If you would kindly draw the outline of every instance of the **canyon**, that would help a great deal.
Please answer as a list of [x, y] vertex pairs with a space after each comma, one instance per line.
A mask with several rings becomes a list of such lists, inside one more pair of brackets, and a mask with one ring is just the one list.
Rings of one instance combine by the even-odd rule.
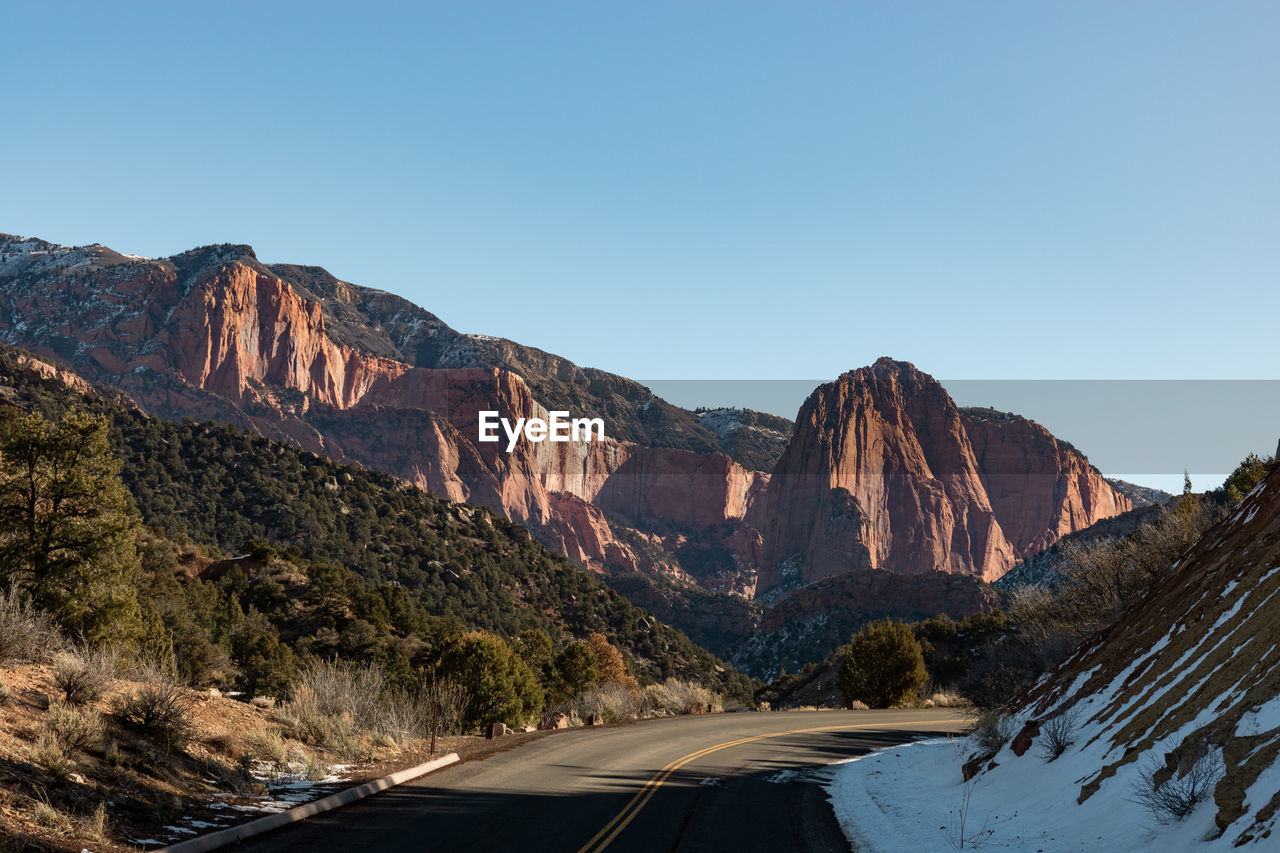
[[[458, 333], [434, 315], [394, 295], [338, 280], [320, 268], [260, 262], [250, 247], [224, 243], [160, 260], [127, 256], [98, 245], [77, 248], [0, 235], [0, 340], [64, 364], [91, 383], [119, 387], [146, 411], [171, 419], [192, 418], [230, 423], [341, 461], [362, 463], [453, 501], [481, 504], [527, 526], [536, 537], [590, 571], [631, 575], [761, 602], [755, 616], [807, 585], [853, 572], [885, 570], [919, 591], [907, 596], [920, 611], [990, 607], [988, 599], [931, 580], [941, 573], [991, 582], [1061, 537], [1131, 509], [1131, 503], [1075, 450], [1032, 421], [1008, 413], [958, 407], [938, 381], [908, 363], [884, 359], [816, 388], [792, 423], [773, 416], [731, 409], [698, 414], [666, 403], [638, 383], [498, 338]], [[605, 422], [606, 440], [490, 442], [478, 440], [481, 411], [509, 420], [550, 420], [554, 411]], [[884, 585], [856, 583], [836, 595], [807, 596], [813, 609], [873, 611]]]

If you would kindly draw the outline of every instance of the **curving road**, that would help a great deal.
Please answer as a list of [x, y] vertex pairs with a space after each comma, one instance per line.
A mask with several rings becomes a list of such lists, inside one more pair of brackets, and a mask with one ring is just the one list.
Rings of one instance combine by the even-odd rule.
[[921, 736], [959, 731], [964, 721], [956, 712], [935, 709], [918, 711], [747, 713], [661, 719], [626, 725], [558, 732], [482, 760], [457, 764], [370, 798], [249, 841], [235, 849], [258, 851], [486, 851], [564, 851], [581, 853], [645, 851], [849, 851], [823, 790], [808, 775], [823, 765]]

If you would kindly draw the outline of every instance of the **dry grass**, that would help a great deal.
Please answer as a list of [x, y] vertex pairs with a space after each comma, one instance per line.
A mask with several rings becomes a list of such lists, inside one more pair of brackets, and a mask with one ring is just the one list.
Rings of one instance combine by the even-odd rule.
[[956, 693], [948, 691], [939, 691], [931, 694], [927, 700], [925, 707], [956, 708], [969, 707], [971, 704], [968, 700]]
[[[585, 719], [588, 715], [607, 723], [624, 720], [639, 719], [651, 715], [659, 706], [658, 693], [655, 689], [643, 690], [628, 687], [620, 683], [611, 681], [599, 683], [570, 702], [567, 710], [570, 714]], [[663, 708], [675, 714], [672, 708]]]
[[270, 765], [278, 767], [286, 766], [289, 762], [290, 756], [289, 745], [279, 733], [262, 729], [257, 729], [247, 733], [244, 738], [244, 744], [248, 753], [252, 758]]
[[71, 820], [56, 809], [49, 802], [41, 800], [36, 802], [31, 811], [31, 818], [36, 825], [52, 831], [57, 834], [65, 834], [71, 829], [73, 825]]
[[1013, 736], [1013, 722], [1008, 716], [998, 711], [988, 711], [980, 716], [969, 736], [981, 755], [989, 757], [996, 754]]
[[[427, 759], [427, 744], [407, 738], [397, 746], [390, 735], [354, 734], [349, 720], [327, 717], [321, 725], [337, 729], [328, 736], [340, 749], [327, 750], [291, 741], [274, 721], [279, 712], [204, 692], [180, 691], [191, 726], [184, 750], [164, 750], [161, 740], [148, 736], [137, 721], [129, 723], [109, 712], [157, 686], [124, 679], [112, 682], [98, 701], [81, 706], [66, 704], [54, 684], [52, 663], [0, 667], [0, 683], [8, 687], [14, 701], [0, 707], [0, 755], [9, 756], [8, 775], [0, 786], [0, 850], [11, 849], [5, 842], [20, 839], [18, 847], [67, 851], [87, 849], [116, 853], [133, 849], [121, 839], [150, 837], [177, 840], [162, 829], [183, 814], [215, 822], [214, 812], [200, 814], [213, 792], [247, 799], [263, 796], [272, 782], [327, 779], [333, 764], [357, 765], [348, 777], [352, 786]], [[483, 752], [507, 747], [515, 738], [489, 742], [479, 738], [445, 737], [438, 744], [440, 751]], [[69, 719], [102, 722], [101, 738], [87, 752], [72, 734], [75, 727], [58, 721]], [[247, 755], [250, 746], [265, 760], [282, 762], [276, 775]], [[35, 820], [40, 791], [46, 792], [45, 808], [38, 809], [43, 825]], [[99, 799], [115, 801], [116, 805], [99, 810]], [[44, 696], [60, 697], [46, 707]]]
[[30, 756], [33, 764], [55, 779], [62, 779], [68, 777], [74, 768], [74, 764], [54, 738], [48, 735], [41, 735], [36, 742]]
[[699, 684], [669, 677], [664, 683], [648, 687], [646, 691], [655, 708], [679, 715], [688, 714], [698, 708], [705, 708], [708, 712], [722, 709], [721, 697]]

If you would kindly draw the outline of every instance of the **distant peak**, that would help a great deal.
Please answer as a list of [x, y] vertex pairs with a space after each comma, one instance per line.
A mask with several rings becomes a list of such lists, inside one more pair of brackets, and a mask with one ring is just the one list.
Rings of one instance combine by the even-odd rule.
[[878, 359], [871, 365], [851, 370], [841, 375], [836, 382], [867, 382], [879, 380], [896, 380], [914, 377], [922, 377], [926, 380], [933, 381], [932, 377], [919, 371], [912, 363], [898, 360], [886, 356]]
[[872, 369], [879, 371], [891, 370], [896, 371], [917, 372], [917, 368], [910, 362], [896, 360], [887, 356], [882, 356], [872, 365]]
[[204, 264], [244, 259], [257, 260], [256, 254], [251, 245], [243, 244], [222, 243], [224, 244], [212, 244], [192, 249], [174, 256], [170, 260], [177, 262], [197, 260]]

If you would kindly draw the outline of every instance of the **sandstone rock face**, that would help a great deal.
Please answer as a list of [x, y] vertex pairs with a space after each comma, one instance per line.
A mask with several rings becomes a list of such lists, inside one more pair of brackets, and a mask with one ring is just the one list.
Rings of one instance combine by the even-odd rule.
[[1076, 449], [1054, 437], [1045, 427], [1020, 416], [983, 409], [965, 409], [962, 413], [984, 487], [997, 518], [1018, 559], [1034, 556], [1062, 537], [1132, 509], [1131, 500], [1116, 490]]
[[985, 490], [961, 414], [942, 386], [907, 363], [881, 359], [874, 366], [846, 373], [836, 381], [819, 387], [806, 401], [797, 418], [795, 435], [774, 472], [769, 501], [770, 522], [759, 586], [763, 589], [785, 582], [808, 583], [855, 569], [872, 568], [911, 573], [934, 571], [969, 574], [993, 581], [1013, 565], [1016, 553], [1001, 528]]
[[975, 409], [959, 410], [940, 384], [908, 363], [882, 359], [873, 366], [848, 373], [814, 391], [798, 415], [795, 434], [772, 477], [760, 589], [807, 583], [851, 570], [873, 568], [912, 573], [938, 570], [996, 580], [1021, 559], [1038, 553], [1063, 536], [1129, 510], [1132, 505], [1080, 453], [1036, 423], [1014, 415]]
[[[508, 419], [549, 417], [522, 376], [487, 365], [426, 369], [336, 341], [328, 332], [325, 310], [239, 246], [212, 247], [166, 261], [130, 260], [97, 246], [73, 251], [35, 241], [5, 245], [4, 271], [19, 270], [0, 295], [0, 338], [52, 357], [69, 359], [92, 380], [120, 385], [145, 408], [167, 417], [198, 417], [233, 423], [332, 457], [386, 471], [449, 499], [484, 504], [530, 526], [546, 542], [590, 569], [615, 568], [692, 581], [674, 559], [663, 558], [663, 538], [640, 531], [620, 542], [604, 512], [642, 524], [672, 524], [693, 531], [744, 518], [765, 493], [768, 475], [746, 470], [722, 454], [642, 446], [622, 441], [521, 442], [508, 454], [505, 442], [478, 441], [478, 411], [495, 410]], [[754, 587], [755, 562], [748, 558], [740, 575], [723, 580], [728, 587], [748, 592]], [[753, 537], [734, 526], [725, 530], [729, 548], [742, 552]], [[346, 326], [344, 338], [360, 337]]]

